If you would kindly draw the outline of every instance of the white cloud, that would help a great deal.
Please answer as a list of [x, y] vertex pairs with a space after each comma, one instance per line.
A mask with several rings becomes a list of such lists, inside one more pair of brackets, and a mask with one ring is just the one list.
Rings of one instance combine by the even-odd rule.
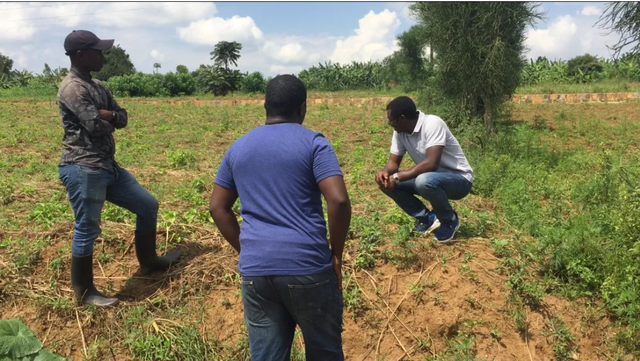
[[279, 61], [283, 63], [289, 63], [302, 61], [305, 57], [305, 52], [302, 45], [297, 42], [289, 42], [283, 45], [279, 45], [272, 41], [267, 41], [262, 48], [266, 55], [270, 57], [275, 60]]
[[25, 9], [23, 3], [9, 3], [5, 2], [0, 4], [0, 8], [5, 9], [1, 11], [2, 13], [2, 21], [0, 21], [0, 41], [20, 41], [29, 40], [35, 34], [36, 29], [31, 22], [22, 20], [33, 18], [36, 13], [33, 9]]
[[359, 28], [355, 30], [356, 34], [351, 36], [344, 40], [340, 40], [336, 41], [336, 45], [331, 58], [331, 62], [344, 64], [354, 61], [373, 61], [382, 59], [397, 49], [395, 42], [395, 32], [400, 25], [400, 21], [397, 17], [396, 13], [386, 9], [378, 14], [375, 14], [372, 10], [359, 21]]
[[16, 51], [7, 51], [4, 49], [0, 49], [0, 54], [2, 54], [9, 57], [10, 58], [14, 61], [13, 65], [13, 69], [16, 70], [20, 70], [28, 65], [28, 60], [26, 54], [22, 51], [14, 52]]
[[214, 15], [217, 11], [214, 3], [201, 3], [175, 2], [159, 3], [137, 2], [111, 2], [57, 3], [52, 2], [42, 3], [29, 3], [5, 2], [0, 4], [0, 10], [2, 17], [0, 24], [0, 41], [22, 41], [31, 39], [38, 32], [44, 32], [57, 28], [64, 28], [68, 31], [77, 28], [113, 27], [124, 28], [178, 24], [206, 18]]
[[608, 57], [612, 55], [606, 45], [614, 45], [617, 39], [617, 34], [603, 35], [601, 31], [596, 27], [594, 27], [594, 20], [590, 17], [580, 17], [575, 18], [570, 15], [564, 15], [555, 18], [546, 29], [529, 29], [527, 33], [526, 45], [530, 49], [526, 57], [535, 59], [539, 56], [545, 56], [550, 59], [562, 59], [567, 60], [579, 55], [588, 53], [602, 57]]
[[[14, 59], [14, 68], [41, 73], [45, 61], [53, 68], [70, 66], [62, 48], [63, 39], [72, 29], [87, 29], [106, 39], [112, 38], [126, 50], [137, 69], [146, 72], [152, 72], [155, 61], [162, 63], [161, 72], [172, 71], [180, 63], [193, 70], [201, 64], [211, 64], [209, 52], [219, 40], [238, 41], [244, 46], [237, 68], [243, 72], [262, 71], [266, 76], [281, 73], [294, 73], [330, 60], [344, 64], [353, 61], [380, 60], [397, 48], [395, 37], [400, 29], [413, 22], [406, 19], [407, 3], [388, 3], [386, 11], [362, 13], [355, 31], [335, 32], [335, 25], [329, 23], [315, 34], [304, 34], [306, 29], [288, 28], [285, 33], [264, 33], [261, 29], [271, 24], [257, 23], [241, 11], [244, 5], [238, 6], [237, 16], [219, 17], [214, 3], [149, 3], [145, 2], [127, 3], [28, 3], [6, 2], [0, 4], [0, 51]], [[552, 59], [568, 59], [586, 52], [600, 56], [610, 56], [605, 44], [613, 45], [617, 39], [617, 34], [602, 37], [602, 31], [594, 26], [594, 16], [582, 15], [593, 11], [577, 4], [535, 29], [528, 29], [528, 57], [546, 56]], [[55, 17], [56, 18], [25, 21], [14, 20]], [[101, 14], [71, 17], [67, 15], [100, 13]], [[588, 4], [603, 8], [600, 3]], [[323, 31], [334, 34], [329, 37]]]
[[388, 2], [390, 3], [386, 3], [386, 6], [391, 9], [397, 11], [403, 19], [404, 20], [410, 23], [415, 23], [415, 20], [411, 14], [409, 7], [412, 4], [409, 2]]
[[576, 33], [578, 28], [574, 19], [571, 15], [566, 15], [558, 18], [546, 29], [531, 29], [527, 34], [526, 44], [530, 49], [531, 52], [544, 54], [548, 54], [547, 57], [557, 54], [573, 41], [573, 38]]
[[117, 3], [109, 3], [100, 13], [96, 15], [96, 18], [112, 26], [123, 27], [138, 27], [142, 25], [166, 25], [175, 24], [202, 19], [214, 15], [217, 11], [214, 3], [192, 3], [182, 2], [178, 3], [174, 2], [170, 3], [119, 2]]
[[304, 69], [304, 67], [302, 66], [293, 66], [279, 65], [275, 64], [277, 65], [271, 65], [270, 69], [271, 73], [276, 74], [293, 74], [297, 75], [298, 73]]
[[187, 27], [181, 27], [177, 29], [179, 37], [183, 40], [191, 43], [205, 45], [214, 45], [220, 41], [237, 41], [243, 44], [259, 42], [263, 37], [262, 31], [256, 25], [251, 17], [241, 17], [236, 15], [229, 19], [217, 17], [211, 18], [190, 23]]
[[154, 49], [150, 52], [150, 56], [154, 59], [160, 61], [164, 61], [165, 57], [165, 55], [158, 51], [159, 50]]
[[596, 16], [601, 14], [602, 12], [603, 11], [599, 8], [595, 6], [591, 5], [587, 5], [582, 9], [581, 14], [587, 16]]

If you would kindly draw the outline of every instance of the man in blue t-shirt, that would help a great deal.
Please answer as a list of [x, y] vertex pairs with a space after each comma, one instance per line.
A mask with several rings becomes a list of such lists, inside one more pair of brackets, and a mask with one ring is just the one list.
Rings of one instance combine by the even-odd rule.
[[[343, 360], [341, 332], [343, 303], [341, 270], [343, 249], [350, 222], [351, 206], [335, 152], [326, 137], [302, 126], [306, 113], [306, 89], [302, 81], [291, 75], [279, 75], [268, 83], [265, 96], [266, 124], [252, 130], [234, 142], [225, 154], [219, 169], [210, 203], [210, 213], [223, 236], [240, 254], [238, 267], [242, 277], [242, 295], [252, 361], [288, 361], [296, 325], [300, 326], [304, 339], [307, 360]], [[326, 197], [331, 248], [328, 241], [321, 196]], [[232, 207], [239, 196], [241, 203], [242, 226], [240, 227]]]

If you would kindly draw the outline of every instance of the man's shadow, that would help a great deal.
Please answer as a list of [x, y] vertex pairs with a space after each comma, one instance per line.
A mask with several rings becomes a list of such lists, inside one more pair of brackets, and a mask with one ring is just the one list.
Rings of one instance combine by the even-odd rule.
[[176, 249], [182, 252], [178, 262], [167, 270], [163, 272], [156, 272], [152, 274], [141, 277], [134, 274], [126, 282], [124, 287], [114, 296], [123, 301], [132, 302], [144, 300], [150, 297], [160, 289], [167, 287], [170, 282], [174, 282], [182, 277], [184, 269], [189, 265], [191, 261], [197, 257], [210, 253], [215, 253], [220, 251], [221, 247], [217, 245], [211, 246], [204, 246], [200, 243], [188, 241], [179, 245]]

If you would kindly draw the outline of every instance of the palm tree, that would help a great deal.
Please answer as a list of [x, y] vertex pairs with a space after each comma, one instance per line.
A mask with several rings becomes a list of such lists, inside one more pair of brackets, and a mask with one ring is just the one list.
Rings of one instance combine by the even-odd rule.
[[154, 63], [153, 66], [155, 70], [156, 73], [158, 73], [158, 69], [161, 68], [161, 64], [159, 63]]
[[234, 42], [221, 41], [216, 44], [214, 50], [210, 52], [211, 60], [214, 60], [214, 64], [218, 67], [224, 66], [225, 69], [229, 70], [229, 64], [234, 64], [232, 65], [237, 66], [237, 62], [240, 57], [240, 50], [242, 49], [242, 45], [240, 43], [233, 41]]

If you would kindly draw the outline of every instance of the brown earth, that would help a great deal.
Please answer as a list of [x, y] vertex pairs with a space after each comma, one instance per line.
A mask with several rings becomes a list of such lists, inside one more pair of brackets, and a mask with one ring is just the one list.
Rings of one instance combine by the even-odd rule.
[[[350, 360], [374, 360], [381, 356], [391, 359], [420, 359], [447, 349], [446, 339], [455, 337], [459, 331], [474, 337], [477, 357], [489, 360], [554, 360], [553, 343], [543, 332], [549, 329], [549, 318], [559, 315], [573, 334], [577, 336], [578, 353], [575, 357], [581, 360], [601, 359], [605, 340], [610, 337], [607, 319], [601, 314], [589, 314], [591, 308], [584, 302], [572, 302], [548, 294], [539, 310], [528, 310], [529, 332], [525, 337], [517, 331], [513, 320], [508, 313], [506, 277], [499, 268], [499, 260], [483, 238], [466, 238], [451, 246], [438, 245], [427, 239], [416, 239], [414, 252], [418, 257], [412, 269], [402, 270], [392, 264], [379, 261], [374, 269], [356, 271], [353, 278], [345, 281], [345, 291], [356, 284], [361, 290], [360, 309], [353, 313], [345, 309], [343, 338], [345, 355]], [[186, 256], [169, 274], [131, 280], [137, 266], [130, 238], [120, 224], [107, 225], [116, 237], [99, 239], [96, 243], [96, 254], [114, 253], [113, 261], [97, 264], [94, 271], [98, 288], [117, 295], [122, 304], [115, 309], [90, 311], [74, 307], [57, 310], [50, 305], [34, 306], [30, 300], [47, 298], [52, 299], [73, 296], [69, 287], [68, 260], [63, 259], [64, 267], [58, 272], [49, 271], [46, 266], [69, 243], [73, 223], [69, 222], [50, 231], [51, 241], [42, 252], [34, 272], [30, 276], [14, 278], [11, 285], [0, 285], [4, 300], [0, 319], [22, 318], [46, 346], [76, 360], [83, 359], [83, 344], [80, 323], [86, 345], [102, 337], [109, 340], [110, 348], [101, 356], [121, 360], [132, 358], [122, 339], [123, 325], [117, 314], [121, 310], [139, 306], [152, 310], [186, 305], [189, 315], [203, 317], [200, 328], [206, 337], [212, 336], [223, 342], [236, 342], [247, 334], [242, 328], [243, 308], [237, 285], [229, 276], [236, 274], [236, 256], [216, 233], [202, 233], [180, 245]], [[156, 326], [161, 330], [183, 320], [155, 318]], [[59, 294], [53, 294], [47, 284], [54, 279], [61, 285]], [[353, 271], [353, 264], [348, 254], [345, 260], [345, 271]], [[425, 293], [412, 292], [414, 284], [421, 284]], [[159, 234], [159, 245], [168, 234]], [[464, 254], [476, 255], [470, 260], [465, 260]], [[0, 260], [5, 265], [6, 255], [1, 255]], [[184, 292], [184, 285], [189, 285], [190, 291]], [[419, 347], [418, 338], [425, 341]], [[446, 257], [445, 266], [440, 257]]]

